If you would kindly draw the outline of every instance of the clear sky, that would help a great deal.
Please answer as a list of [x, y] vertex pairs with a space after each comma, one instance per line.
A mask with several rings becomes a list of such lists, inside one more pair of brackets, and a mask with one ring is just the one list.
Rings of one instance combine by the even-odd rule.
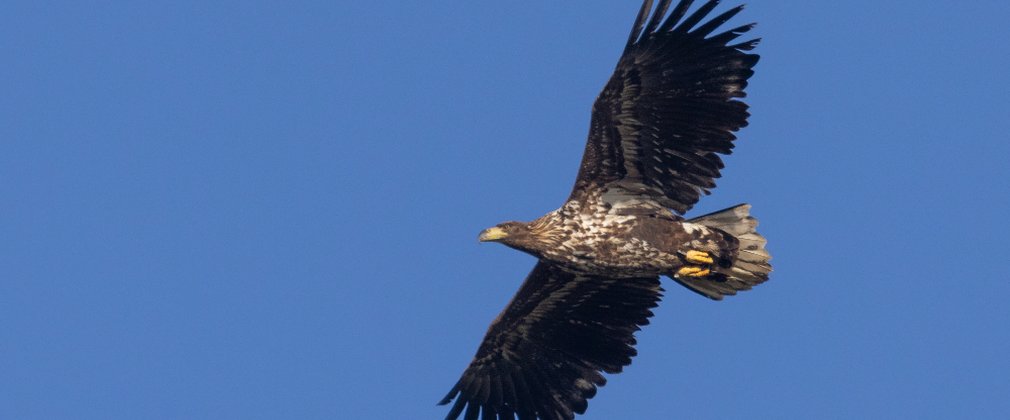
[[[457, 2], [7, 2], [0, 14], [0, 381], [0, 418], [439, 419], [447, 410], [434, 406], [466, 367], [484, 332], [535, 262], [532, 258], [496, 244], [477, 244], [479, 230], [508, 219], [530, 220], [560, 205], [570, 190], [587, 133], [590, 105], [613, 69], [639, 5], [639, 1]], [[1000, 1], [753, 1], [736, 22], [758, 21], [761, 59], [749, 90], [753, 116], [713, 195], [702, 200], [694, 215], [750, 201], [775, 260], [771, 282], [718, 304], [671, 283], [651, 325], [638, 334], [640, 355], [593, 398], [586, 419], [1005, 418], [1010, 415], [1010, 278], [1007, 272], [1010, 201], [1010, 46], [1010, 2]]]

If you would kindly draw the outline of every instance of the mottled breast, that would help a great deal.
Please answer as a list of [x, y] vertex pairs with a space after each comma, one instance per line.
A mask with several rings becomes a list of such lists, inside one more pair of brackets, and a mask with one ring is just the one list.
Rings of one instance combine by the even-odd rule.
[[617, 214], [605, 203], [593, 202], [590, 208], [582, 208], [586, 204], [568, 205], [558, 210], [558, 216], [567, 235], [557, 248], [546, 250], [544, 257], [580, 271], [619, 277], [650, 276], [662, 274], [681, 263], [674, 249], [663, 246], [669, 240], [657, 241], [650, 237], [671, 233], [677, 223], [670, 218], [657, 218], [646, 215]]

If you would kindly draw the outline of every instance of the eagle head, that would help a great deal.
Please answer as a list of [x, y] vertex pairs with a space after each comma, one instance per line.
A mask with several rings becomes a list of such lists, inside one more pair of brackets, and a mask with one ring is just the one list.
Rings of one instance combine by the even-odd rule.
[[500, 242], [507, 245], [513, 245], [530, 239], [531, 233], [529, 226], [526, 223], [511, 221], [502, 223], [490, 228], [486, 229], [480, 233], [478, 240], [482, 242]]
[[499, 242], [509, 247], [536, 255], [556, 242], [554, 232], [544, 228], [548, 225], [539, 220], [528, 223], [512, 221], [502, 223], [481, 232], [478, 238], [480, 242]]

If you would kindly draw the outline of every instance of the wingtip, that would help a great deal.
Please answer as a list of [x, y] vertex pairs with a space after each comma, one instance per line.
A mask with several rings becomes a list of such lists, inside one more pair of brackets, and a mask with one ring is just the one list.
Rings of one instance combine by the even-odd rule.
[[625, 48], [627, 49], [634, 45], [642, 34], [642, 31], [646, 23], [646, 19], [651, 11], [652, 7], [652, 0], [644, 0], [642, 6], [636, 19], [629, 37]]
[[[457, 419], [467, 405], [465, 399], [461, 398], [458, 399], [445, 418], [447, 420], [453, 420]], [[444, 405], [443, 403], [438, 405]]]
[[[730, 46], [730, 47], [739, 51], [750, 51], [754, 49], [759, 45], [763, 38], [756, 38], [751, 40], [746, 41], [736, 44]], [[754, 55], [755, 57], [759, 57], [758, 55]]]
[[673, 0], [660, 0], [660, 2], [657, 6], [643, 33], [645, 35], [649, 35], [653, 34], [662, 22], [670, 5]]
[[459, 392], [459, 381], [453, 387], [446, 395], [446, 396], [437, 403], [437, 406], [441, 406], [446, 405], [451, 402], [456, 396]]

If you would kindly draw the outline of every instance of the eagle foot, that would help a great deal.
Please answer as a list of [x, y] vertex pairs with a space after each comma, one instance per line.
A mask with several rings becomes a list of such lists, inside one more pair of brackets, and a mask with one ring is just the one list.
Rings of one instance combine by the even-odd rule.
[[703, 277], [707, 276], [711, 273], [710, 269], [700, 266], [688, 265], [681, 268], [677, 271], [678, 276], [687, 277]]
[[706, 264], [711, 264], [715, 262], [708, 252], [692, 250], [688, 250], [685, 257], [688, 262], [701, 265]]

